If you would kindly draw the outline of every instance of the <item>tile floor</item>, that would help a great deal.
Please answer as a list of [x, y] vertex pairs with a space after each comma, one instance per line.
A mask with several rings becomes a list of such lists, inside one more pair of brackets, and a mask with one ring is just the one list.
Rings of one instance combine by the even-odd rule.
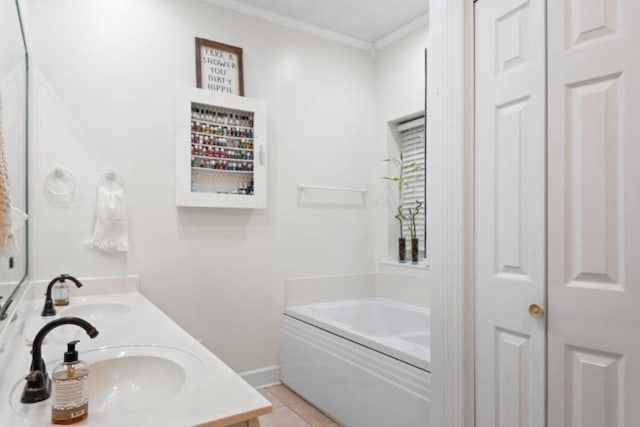
[[273, 409], [273, 413], [259, 417], [259, 423], [260, 427], [339, 427], [329, 418], [292, 391], [283, 385], [275, 385], [259, 391], [272, 403]]

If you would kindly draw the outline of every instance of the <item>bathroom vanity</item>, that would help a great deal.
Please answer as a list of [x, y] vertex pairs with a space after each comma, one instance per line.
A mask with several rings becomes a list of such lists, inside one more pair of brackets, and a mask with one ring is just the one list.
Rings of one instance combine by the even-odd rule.
[[271, 405], [263, 396], [137, 291], [136, 280], [114, 281], [92, 285], [91, 281], [73, 296], [68, 307], [58, 307], [56, 316], [42, 317], [44, 284], [31, 284], [17, 305], [13, 320], [4, 331], [4, 347], [0, 352], [0, 366], [4, 367], [0, 380], [0, 393], [4, 402], [0, 407], [0, 424], [15, 426], [49, 426], [51, 414], [51, 399], [31, 404], [21, 404], [20, 398], [30, 366], [32, 343], [37, 332], [49, 321], [67, 316], [78, 317], [91, 323], [100, 333], [91, 340], [82, 328], [66, 324], [51, 331], [42, 343], [42, 355], [49, 373], [62, 358], [67, 342], [78, 339], [79, 358], [89, 364], [89, 417], [77, 425], [160, 426], [202, 425], [207, 426], [258, 426], [257, 417], [271, 412]]

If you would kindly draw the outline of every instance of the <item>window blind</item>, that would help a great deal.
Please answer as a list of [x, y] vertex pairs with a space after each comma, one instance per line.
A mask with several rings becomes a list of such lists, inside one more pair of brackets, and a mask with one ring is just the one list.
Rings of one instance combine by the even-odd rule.
[[409, 165], [415, 162], [421, 167], [417, 170], [405, 172], [405, 185], [402, 195], [402, 203], [405, 208], [404, 211], [407, 218], [404, 227], [405, 236], [410, 239], [409, 222], [407, 208], [410, 207], [414, 208], [417, 200], [423, 201], [423, 205], [416, 219], [416, 235], [420, 241], [420, 249], [419, 258], [425, 258], [426, 250], [426, 166], [425, 122], [424, 115], [422, 117], [398, 124], [397, 129], [400, 136], [400, 143], [405, 165]]

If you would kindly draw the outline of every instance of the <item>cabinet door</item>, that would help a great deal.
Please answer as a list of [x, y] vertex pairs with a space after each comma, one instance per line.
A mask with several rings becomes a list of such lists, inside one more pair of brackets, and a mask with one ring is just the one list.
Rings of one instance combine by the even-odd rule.
[[554, 0], [548, 2], [548, 77], [549, 154], [548, 159], [548, 200], [549, 210], [548, 275], [549, 315], [548, 319], [549, 427], [640, 427], [640, 56], [640, 2], [636, 0]]
[[176, 118], [176, 202], [178, 206], [233, 208], [265, 208], [267, 201], [266, 126], [266, 103], [261, 100], [238, 96], [210, 92], [209, 90], [188, 88], [177, 99]]
[[544, 317], [533, 319], [527, 311], [530, 304], [544, 305], [545, 293], [545, 0], [481, 0], [475, 4], [476, 76], [476, 105], [475, 272], [476, 300], [476, 427], [543, 427], [545, 422], [545, 330]]

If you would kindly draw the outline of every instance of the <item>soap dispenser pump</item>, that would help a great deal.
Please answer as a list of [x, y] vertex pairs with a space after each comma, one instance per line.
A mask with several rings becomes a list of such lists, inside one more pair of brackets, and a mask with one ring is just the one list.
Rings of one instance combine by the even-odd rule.
[[81, 421], [87, 418], [88, 414], [88, 378], [89, 370], [87, 364], [79, 360], [76, 345], [80, 341], [76, 340], [68, 343], [67, 351], [64, 354], [64, 362], [56, 366], [52, 374], [52, 387], [53, 391], [52, 408], [52, 424], [73, 424]]

